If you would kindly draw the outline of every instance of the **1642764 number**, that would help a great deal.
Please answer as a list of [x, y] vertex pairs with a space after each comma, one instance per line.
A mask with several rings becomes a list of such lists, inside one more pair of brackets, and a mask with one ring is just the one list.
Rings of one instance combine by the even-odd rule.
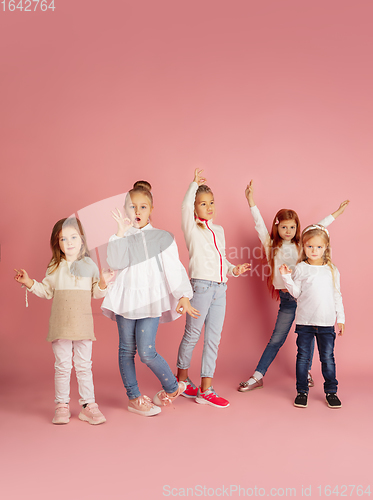
[[43, 12], [50, 11], [54, 11], [56, 9], [54, 0], [4, 0], [0, 2], [3, 7], [3, 12], [7, 11], [14, 12], [35, 12], [39, 10]]
[[365, 487], [361, 485], [347, 485], [333, 486], [329, 485], [321, 486], [316, 486], [319, 492], [319, 496], [331, 496], [352, 497], [356, 498], [356, 496], [371, 496], [370, 485]]

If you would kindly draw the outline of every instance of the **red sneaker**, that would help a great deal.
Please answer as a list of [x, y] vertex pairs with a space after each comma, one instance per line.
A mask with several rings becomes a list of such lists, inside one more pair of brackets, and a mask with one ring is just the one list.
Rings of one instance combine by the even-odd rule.
[[195, 401], [200, 404], [206, 404], [219, 408], [225, 408], [229, 406], [230, 405], [229, 401], [217, 395], [212, 386], [205, 391], [203, 392], [202, 393], [199, 387], [198, 392]]
[[198, 389], [192, 381], [188, 377], [185, 381], [185, 382], [187, 385], [186, 390], [180, 395], [188, 398], [196, 398], [198, 391]]

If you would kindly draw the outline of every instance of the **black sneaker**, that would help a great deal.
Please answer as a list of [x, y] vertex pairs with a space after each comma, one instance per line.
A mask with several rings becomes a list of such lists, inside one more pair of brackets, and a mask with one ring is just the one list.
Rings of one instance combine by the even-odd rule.
[[329, 408], [341, 408], [342, 404], [338, 397], [336, 393], [330, 393], [326, 394], [326, 401]]
[[308, 406], [308, 394], [306, 393], [298, 393], [297, 397], [296, 397], [294, 402], [294, 406], [298, 407], [305, 408]]

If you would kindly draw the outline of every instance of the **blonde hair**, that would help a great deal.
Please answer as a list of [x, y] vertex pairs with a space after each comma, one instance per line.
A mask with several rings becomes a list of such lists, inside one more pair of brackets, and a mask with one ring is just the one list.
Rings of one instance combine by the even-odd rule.
[[323, 256], [323, 262], [329, 266], [331, 270], [333, 280], [333, 284], [335, 287], [335, 267], [332, 262], [331, 257], [330, 240], [329, 233], [325, 227], [319, 224], [307, 226], [302, 233], [302, 248], [300, 256], [297, 263], [305, 261], [308, 259], [305, 253], [304, 248], [305, 244], [312, 238], [318, 236], [322, 238], [326, 246]]
[[151, 191], [152, 187], [150, 183], [146, 181], [141, 180], [134, 183], [133, 187], [128, 193], [131, 197], [131, 194], [137, 193], [141, 193], [145, 195], [148, 199], [150, 202], [151, 207], [153, 207], [153, 197]]
[[[196, 192], [195, 199], [196, 201], [198, 196], [201, 194], [208, 193], [214, 196], [212, 191], [210, 187], [204, 184], [203, 184], [199, 186]], [[205, 229], [206, 229], [205, 225], [203, 223], [199, 222], [197, 222], [197, 224], [200, 228]], [[195, 216], [195, 220], [196, 218], [196, 214], [194, 214]]]

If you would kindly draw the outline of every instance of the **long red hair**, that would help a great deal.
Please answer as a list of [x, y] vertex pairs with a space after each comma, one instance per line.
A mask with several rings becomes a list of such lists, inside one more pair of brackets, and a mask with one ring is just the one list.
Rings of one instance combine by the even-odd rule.
[[297, 226], [295, 235], [291, 242], [295, 244], [299, 254], [301, 250], [300, 239], [301, 241], [300, 221], [296, 211], [289, 209], [281, 209], [276, 214], [273, 221], [270, 236], [270, 242], [268, 251], [267, 260], [271, 270], [271, 273], [266, 281], [273, 298], [279, 299], [279, 294], [278, 290], [275, 290], [273, 286], [274, 272], [274, 263], [275, 257], [280, 247], [282, 247], [283, 241], [278, 232], [278, 226], [282, 221], [289, 220], [294, 220]]

